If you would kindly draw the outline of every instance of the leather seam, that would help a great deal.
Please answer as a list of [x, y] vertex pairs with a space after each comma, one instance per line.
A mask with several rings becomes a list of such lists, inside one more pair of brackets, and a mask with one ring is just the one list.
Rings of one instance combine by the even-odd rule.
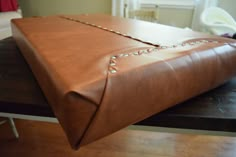
[[158, 52], [162, 50], [173, 48], [189, 46], [199, 45], [209, 43], [219, 43], [218, 41], [214, 40], [197, 40], [199, 41], [191, 42], [187, 42], [173, 45], [169, 46], [163, 46], [151, 48], [145, 49], [140, 50], [128, 53], [123, 53], [114, 55], [110, 57], [110, 61], [108, 71], [110, 72], [108, 73], [114, 74], [118, 72], [117, 65], [117, 61], [122, 58], [134, 56], [141, 56], [145, 54], [148, 54]]
[[71, 18], [72, 17], [63, 16], [59, 16], [59, 17], [67, 20], [72, 21], [83, 24], [94, 27], [100, 29], [104, 30], [105, 31], [113, 33], [124, 37], [132, 39], [136, 41], [141, 42], [145, 44], [151, 45], [156, 47], [160, 47], [160, 44], [158, 43], [154, 43], [146, 41], [143, 40], [135, 37], [128, 34], [122, 33], [122, 32], [107, 28], [108, 27], [102, 27], [102, 26], [91, 23], [77, 19]]

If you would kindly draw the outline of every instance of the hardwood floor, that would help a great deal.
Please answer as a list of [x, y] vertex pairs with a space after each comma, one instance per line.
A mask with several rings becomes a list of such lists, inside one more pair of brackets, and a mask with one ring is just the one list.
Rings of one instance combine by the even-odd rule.
[[156, 132], [131, 130], [125, 129], [103, 139], [86, 146], [82, 147], [78, 152], [71, 149], [63, 132], [59, 125], [59, 124], [31, 121], [15, 120], [20, 135], [20, 139], [16, 141], [8, 123], [0, 125], [0, 157], [232, 157], [236, 156], [236, 138], [234, 137], [211, 136], [201, 135], [174, 134], [168, 133], [160, 133]]

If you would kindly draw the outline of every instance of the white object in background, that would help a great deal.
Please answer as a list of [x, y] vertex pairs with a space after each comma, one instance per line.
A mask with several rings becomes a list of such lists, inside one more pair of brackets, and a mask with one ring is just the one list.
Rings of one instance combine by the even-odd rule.
[[202, 28], [202, 26], [200, 22], [200, 18], [202, 13], [206, 8], [213, 7], [218, 5], [218, 0], [195, 0], [195, 9], [192, 21], [192, 29], [196, 31], [205, 31]]
[[201, 18], [201, 22], [204, 27], [212, 33], [216, 35], [222, 35], [227, 33], [228, 34], [232, 36], [235, 32], [236, 34], [236, 23], [233, 17], [228, 13], [224, 10], [220, 8], [216, 7], [212, 7], [207, 9], [202, 13]]
[[11, 19], [17, 18], [21, 18], [22, 16], [20, 10], [19, 11], [5, 12], [0, 12], [0, 40], [10, 36], [12, 35], [11, 30], [11, 28], [10, 23]]
[[112, 0], [112, 15], [115, 16], [126, 17], [128, 16], [128, 12], [131, 10], [136, 10], [140, 7], [140, 3], [139, 0]]
[[140, 8], [140, 0], [128, 0], [128, 4], [127, 2], [129, 10], [131, 11], [135, 10], [139, 10]]

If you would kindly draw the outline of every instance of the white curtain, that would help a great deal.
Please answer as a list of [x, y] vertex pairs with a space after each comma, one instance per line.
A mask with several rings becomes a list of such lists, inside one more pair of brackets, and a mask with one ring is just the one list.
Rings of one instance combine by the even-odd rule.
[[218, 0], [195, 0], [195, 9], [193, 17], [192, 25], [192, 29], [196, 31], [203, 31], [201, 25], [200, 18], [201, 14], [205, 9], [209, 7], [216, 6], [218, 5]]

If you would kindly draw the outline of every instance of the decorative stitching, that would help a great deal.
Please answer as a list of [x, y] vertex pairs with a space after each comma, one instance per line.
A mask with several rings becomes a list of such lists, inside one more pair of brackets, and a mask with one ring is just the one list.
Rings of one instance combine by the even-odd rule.
[[200, 40], [198, 41], [186, 43], [184, 43], [168, 46], [163, 46], [151, 48], [140, 50], [129, 53], [124, 53], [111, 56], [109, 65], [109, 69], [108, 67], [110, 73], [113, 74], [117, 73], [118, 70], [116, 66], [117, 64], [117, 60], [121, 58], [132, 56], [140, 56], [144, 54], [148, 54], [160, 51], [161, 50], [167, 49], [169, 48], [173, 48], [189, 46], [197, 45], [201, 44], [210, 43], [219, 43], [218, 41], [212, 40]]
[[159, 44], [154, 44], [150, 42], [144, 41], [140, 39], [133, 37], [124, 33], [103, 27], [99, 25], [93, 24], [88, 22], [73, 18], [64, 16], [60, 16], [60, 17], [68, 20], [77, 22], [94, 27], [119, 35], [130, 38], [131, 39], [144, 43], [155, 46], [156, 47], [140, 50], [134, 52], [128, 53], [123, 53], [111, 56], [110, 58], [108, 70], [109, 70], [109, 73], [113, 74], [117, 73], [118, 70], [116, 66], [117, 64], [117, 60], [121, 58], [132, 56], [140, 56], [144, 54], [147, 54], [159, 51], [160, 50], [171, 48], [176, 48], [178, 47], [191, 46], [206, 43], [219, 43], [218, 41], [214, 40], [199, 40], [194, 42], [184, 43], [177, 44], [169, 46], [162, 46]]

